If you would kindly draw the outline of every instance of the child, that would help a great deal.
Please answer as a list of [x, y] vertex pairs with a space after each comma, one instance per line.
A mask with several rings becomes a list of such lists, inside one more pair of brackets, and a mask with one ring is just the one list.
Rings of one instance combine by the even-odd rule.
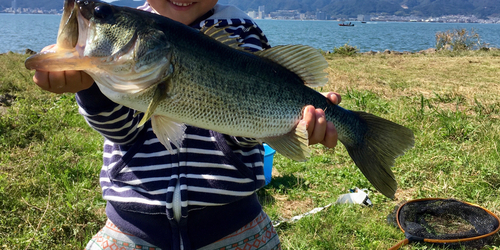
[[[264, 186], [263, 163], [263, 147], [250, 139], [230, 136], [189, 126], [186, 130], [186, 136], [180, 148], [176, 148], [172, 154], [160, 143], [152, 131], [150, 122], [137, 129], [137, 124], [143, 115], [134, 116], [135, 111], [111, 101], [105, 97], [87, 74], [79, 71], [53, 72], [36, 71], [34, 78], [35, 83], [45, 90], [57, 93], [74, 92], [81, 112], [89, 125], [105, 137], [103, 163], [100, 176], [103, 198], [107, 200], [106, 211], [108, 219], [104, 228], [96, 234], [85, 249], [230, 249], [247, 245], [262, 249], [280, 249], [280, 242], [268, 216], [263, 212], [255, 192]], [[166, 0], [148, 0], [140, 9], [165, 16], [197, 29], [215, 24], [238, 36], [243, 46], [255, 51], [270, 47], [264, 34], [249, 17], [235, 7], [218, 5], [216, 0], [200, 0], [193, 2]], [[337, 135], [333, 123], [326, 121], [322, 110], [309, 106], [304, 109], [303, 121], [307, 124], [310, 144], [321, 143], [330, 148], [336, 147]], [[334, 103], [339, 103], [340, 96], [329, 92], [326, 96]]]

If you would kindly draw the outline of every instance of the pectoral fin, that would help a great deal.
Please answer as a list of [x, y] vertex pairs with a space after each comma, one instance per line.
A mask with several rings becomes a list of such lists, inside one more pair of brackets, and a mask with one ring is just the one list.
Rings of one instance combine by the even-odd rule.
[[308, 135], [305, 123], [299, 123], [296, 128], [287, 134], [279, 137], [265, 138], [261, 140], [266, 143], [281, 154], [286, 157], [298, 161], [306, 161], [310, 154], [310, 150], [308, 146]]
[[138, 126], [139, 127], [143, 126], [153, 115], [159, 103], [163, 100], [168, 97], [168, 87], [170, 79], [168, 75], [161, 83], [156, 86], [156, 90], [155, 90], [153, 98], [150, 103], [143, 117], [139, 123]]
[[[179, 148], [184, 138], [186, 126], [182, 123], [178, 123], [165, 116], [157, 115], [153, 115], [160, 102], [169, 97], [169, 90], [171, 77], [172, 67], [170, 67], [170, 71], [168, 72], [166, 77], [157, 85], [152, 99], [143, 117], [139, 123], [137, 127], [143, 126], [150, 118], [151, 120], [152, 128], [159, 141], [160, 141], [171, 153], [173, 149], [171, 143], [176, 147]], [[134, 115], [139, 114], [139, 111], [134, 114]]]

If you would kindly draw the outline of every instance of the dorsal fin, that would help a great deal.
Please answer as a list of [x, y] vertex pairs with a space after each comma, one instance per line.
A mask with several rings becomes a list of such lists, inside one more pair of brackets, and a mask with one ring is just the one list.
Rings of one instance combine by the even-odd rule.
[[[319, 87], [323, 86], [328, 82], [327, 75], [324, 71], [329, 65], [318, 50], [312, 47], [304, 45], [281, 45], [264, 50], [255, 52], [253, 52], [254, 54], [271, 60], [283, 66], [298, 75], [303, 80], [305, 84], [311, 87]], [[237, 40], [237, 37], [231, 37], [230, 33], [226, 32], [224, 27], [216, 27], [217, 23], [209, 27], [205, 26], [201, 27], [200, 31], [215, 40], [232, 48], [244, 51], [249, 52], [246, 47], [240, 47], [241, 43]]]
[[319, 87], [324, 85], [328, 82], [327, 75], [324, 71], [328, 66], [327, 62], [318, 50], [312, 47], [303, 45], [280, 45], [262, 51], [254, 52], [256, 55], [267, 58], [283, 66], [298, 75], [303, 80], [305, 84], [311, 87]]
[[238, 36], [231, 37], [231, 34], [225, 31], [225, 27], [215, 27], [221, 22], [218, 22], [211, 26], [205, 26], [205, 25], [201, 27], [200, 31], [204, 34], [219, 42], [228, 46], [235, 49], [240, 50], [246, 51], [245, 47], [240, 47], [241, 44], [238, 40]]

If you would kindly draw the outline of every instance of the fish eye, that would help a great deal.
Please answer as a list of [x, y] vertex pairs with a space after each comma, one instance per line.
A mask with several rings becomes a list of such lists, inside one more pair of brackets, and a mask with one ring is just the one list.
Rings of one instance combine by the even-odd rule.
[[106, 5], [99, 5], [94, 8], [94, 13], [95, 17], [102, 19], [110, 16], [113, 15], [113, 11], [111, 7], [112, 6]]
[[76, 2], [79, 6], [80, 5], [86, 6], [90, 3], [86, 0], [76, 0]]

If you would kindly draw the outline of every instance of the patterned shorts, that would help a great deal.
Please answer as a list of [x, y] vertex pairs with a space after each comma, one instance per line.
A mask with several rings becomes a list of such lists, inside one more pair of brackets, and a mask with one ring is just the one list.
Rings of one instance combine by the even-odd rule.
[[[268, 216], [262, 211], [254, 220], [235, 232], [209, 245], [200, 248], [200, 250], [281, 250], [280, 242], [277, 234]], [[122, 231], [118, 228], [108, 219], [105, 226], [88, 242], [85, 250], [134, 250], [138, 249], [147, 250], [160, 250], [160, 248], [154, 246], [132, 235]]]

